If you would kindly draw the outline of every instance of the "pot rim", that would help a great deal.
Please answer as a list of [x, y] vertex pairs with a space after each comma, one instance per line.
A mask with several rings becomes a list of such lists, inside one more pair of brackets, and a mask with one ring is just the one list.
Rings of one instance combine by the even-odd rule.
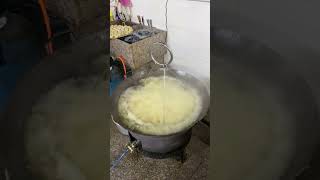
[[[199, 93], [204, 94], [202, 98], [203, 102], [202, 106], [203, 106], [201, 111], [199, 115], [195, 121], [189, 124], [190, 125], [177, 132], [161, 135], [157, 135], [145, 133], [140, 132], [129, 127], [124, 123], [121, 117], [118, 113], [117, 105], [115, 104], [118, 104], [118, 100], [122, 93], [121, 89], [126, 89], [129, 87], [134, 86], [136, 85], [138, 80], [145, 78], [147, 77], [142, 76], [141, 78], [141, 74], [145, 74], [144, 71], [148, 71], [148, 70], [141, 68], [141, 72], [136, 75], [140, 77], [136, 77], [130, 76], [127, 80], [122, 82], [116, 87], [115, 92], [113, 98], [112, 96], [113, 109], [111, 113], [112, 117], [112, 121], [118, 125], [131, 132], [142, 135], [152, 137], [169, 137], [177, 135], [189, 130], [197, 123], [205, 117], [209, 111], [210, 103], [210, 98], [206, 98], [210, 96], [204, 83], [197, 78], [195, 77], [191, 74], [185, 71], [176, 69], [169, 66], [169, 70], [181, 78], [185, 78], [191, 80], [194, 84], [198, 84], [194, 86], [199, 88]], [[127, 83], [130, 79], [131, 83]], [[170, 76], [169, 73], [168, 76]]]

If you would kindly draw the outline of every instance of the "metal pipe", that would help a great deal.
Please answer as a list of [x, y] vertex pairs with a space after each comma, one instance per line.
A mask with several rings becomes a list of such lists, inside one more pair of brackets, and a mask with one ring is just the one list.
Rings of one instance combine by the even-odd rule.
[[110, 170], [112, 170], [117, 166], [118, 166], [123, 159], [125, 157], [126, 157], [129, 151], [129, 150], [130, 149], [126, 148], [121, 155], [112, 162]]
[[135, 148], [140, 144], [140, 141], [134, 141], [132, 142], [127, 144], [123, 152], [112, 162], [111, 166], [110, 171], [112, 170], [119, 165], [124, 158], [130, 153], [134, 152]]

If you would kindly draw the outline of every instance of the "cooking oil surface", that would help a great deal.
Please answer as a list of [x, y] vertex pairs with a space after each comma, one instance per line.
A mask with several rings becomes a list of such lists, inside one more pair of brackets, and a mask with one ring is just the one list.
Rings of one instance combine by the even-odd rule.
[[120, 96], [118, 109], [120, 114], [128, 126], [142, 133], [153, 135], [165, 135], [175, 133], [187, 127], [197, 120], [201, 110], [201, 99], [197, 91], [188, 85], [177, 79], [169, 76], [160, 76], [156, 77], [151, 77], [141, 80], [141, 85], [139, 86], [129, 88]]

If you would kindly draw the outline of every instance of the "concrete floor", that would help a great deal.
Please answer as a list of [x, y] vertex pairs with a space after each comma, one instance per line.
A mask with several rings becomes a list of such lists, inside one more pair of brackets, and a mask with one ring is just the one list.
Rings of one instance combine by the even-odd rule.
[[[209, 158], [210, 146], [207, 142], [205, 136], [209, 137], [209, 128], [204, 125], [198, 124], [193, 130], [193, 134], [190, 142], [186, 150], [187, 155], [187, 159], [185, 163], [179, 162], [173, 159], [153, 159], [145, 157], [138, 153], [134, 154], [129, 154], [123, 161], [120, 165], [110, 172], [110, 180], [122, 180], [124, 179], [129, 180], [159, 179], [182, 180], [186, 179], [191, 180], [204, 180], [208, 178], [208, 162]], [[122, 151], [124, 146], [128, 143], [128, 137], [121, 134], [113, 123], [111, 123], [110, 134], [110, 161], [114, 160]]]

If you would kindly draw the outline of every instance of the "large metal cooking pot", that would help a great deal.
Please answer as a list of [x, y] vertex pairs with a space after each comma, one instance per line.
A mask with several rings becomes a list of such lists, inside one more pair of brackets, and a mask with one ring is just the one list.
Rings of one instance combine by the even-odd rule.
[[[139, 141], [143, 150], [150, 152], [159, 153], [166, 153], [174, 150], [182, 146], [187, 144], [189, 140], [192, 127], [207, 114], [210, 103], [209, 93], [204, 83], [188, 73], [183, 71], [170, 68], [161, 68], [161, 64], [154, 60], [155, 66], [160, 65], [160, 68], [154, 69], [153, 65], [149, 66], [145, 66], [141, 68], [137, 71], [129, 78], [121, 83], [116, 89], [112, 97], [112, 116], [115, 123], [128, 130], [131, 137]], [[164, 75], [164, 69], [167, 76], [173, 77], [179, 80], [193, 88], [197, 91], [200, 96], [202, 105], [202, 109], [197, 119], [191, 124], [187, 127], [181, 131], [173, 134], [161, 135], [152, 135], [139, 132], [131, 128], [124, 122], [119, 114], [118, 107], [118, 101], [123, 92], [129, 88], [134, 86], [138, 86], [140, 80], [150, 77], [156, 77]]]
[[105, 43], [106, 41], [105, 32], [101, 32], [78, 40], [73, 45], [61, 50], [52, 56], [45, 59], [34, 67], [31, 72], [27, 73], [23, 79], [18, 84], [16, 89], [13, 93], [8, 106], [6, 112], [0, 115], [1, 119], [1, 128], [0, 133], [1, 143], [0, 147], [1, 151], [0, 158], [0, 179], [4, 179], [5, 171], [10, 176], [10, 180], [30, 180], [35, 179], [30, 172], [27, 166], [28, 166], [25, 149], [25, 144], [24, 140], [26, 119], [29, 117], [32, 111], [32, 107], [42, 95], [46, 93], [60, 82], [69, 78], [86, 76], [95, 73], [99, 73], [106, 69], [106, 64], [108, 63], [107, 54], [104, 62], [93, 61], [106, 53], [106, 47]]
[[214, 114], [215, 124], [213, 131], [214, 153], [213, 160], [214, 178], [221, 180], [270, 180], [291, 180], [309, 165], [312, 153], [319, 142], [319, 131], [320, 123], [318, 117], [317, 105], [312, 90], [302, 76], [295, 71], [288, 61], [276, 52], [257, 41], [250, 39], [228, 29], [215, 27], [212, 31], [214, 42], [213, 50], [214, 62], [215, 102]]

